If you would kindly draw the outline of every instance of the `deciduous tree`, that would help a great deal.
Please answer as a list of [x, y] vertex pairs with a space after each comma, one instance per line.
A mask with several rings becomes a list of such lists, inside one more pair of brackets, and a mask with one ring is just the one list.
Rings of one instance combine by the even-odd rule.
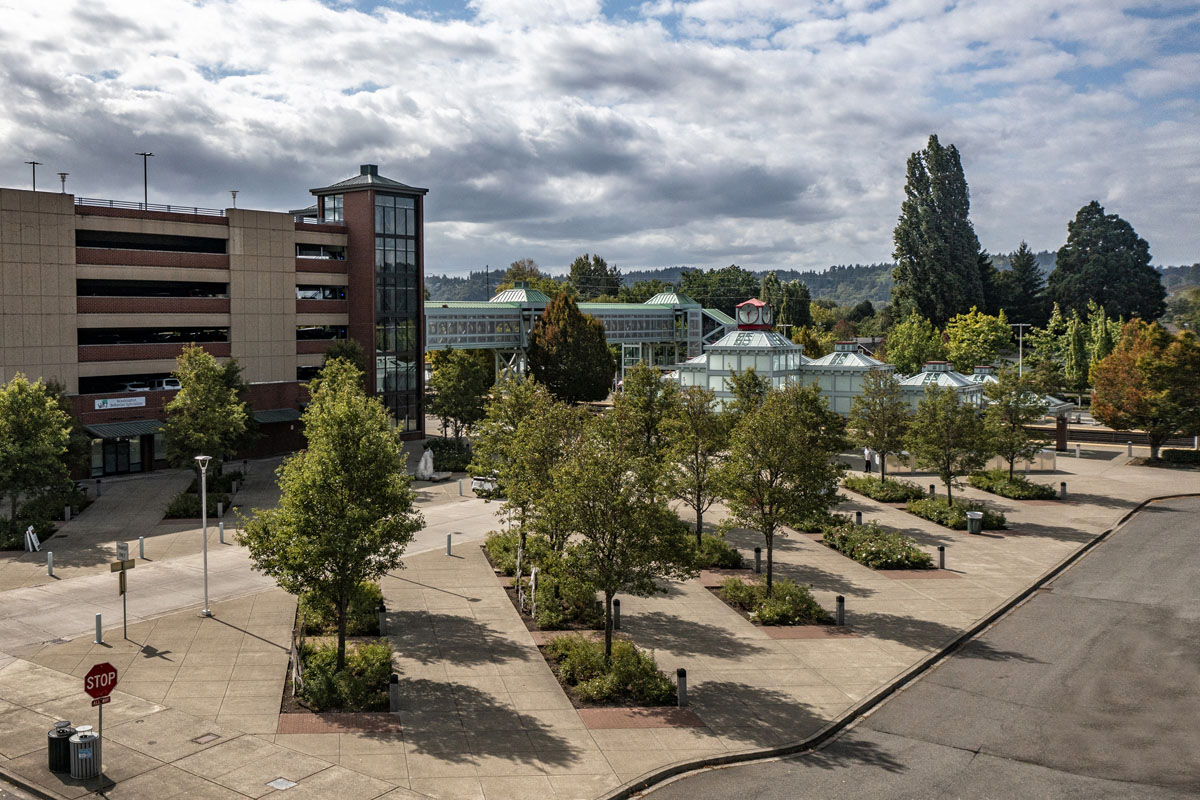
[[978, 470], [985, 464], [990, 454], [981, 415], [975, 407], [963, 403], [955, 389], [948, 387], [928, 386], [920, 401], [911, 427], [907, 448], [913, 455], [918, 466], [935, 471], [946, 487], [948, 502], [953, 503], [952, 489], [959, 476]]
[[551, 302], [533, 326], [528, 354], [529, 368], [533, 377], [548, 388], [553, 395], [567, 402], [603, 400], [609, 393], [615, 368], [614, 361], [606, 342], [604, 325], [597, 320], [581, 312], [573, 299], [561, 292]]
[[449, 348], [431, 354], [432, 371], [430, 381], [431, 396], [429, 406], [429, 411], [442, 420], [444, 431], [449, 422], [455, 439], [460, 440], [464, 432], [483, 418], [485, 411], [485, 402], [493, 384], [494, 370], [492, 353], [484, 350], [453, 350]]
[[665, 379], [660, 371], [640, 362], [625, 373], [622, 390], [614, 397], [614, 408], [627, 415], [634, 438], [629, 444], [638, 455], [660, 461], [667, 443], [664, 423], [678, 414], [680, 401], [678, 384], [669, 379]]
[[576, 291], [581, 299], [587, 300], [603, 296], [617, 298], [621, 285], [621, 272], [614, 266], [610, 267], [606, 261], [598, 255], [585, 253], [571, 263], [567, 280]]
[[30, 497], [50, 488], [58, 488], [68, 477], [65, 458], [70, 440], [70, 418], [59, 406], [56, 396], [50, 393], [41, 381], [30, 383], [23, 374], [18, 373], [6, 384], [0, 386], [0, 498], [7, 498], [9, 502], [8, 536], [14, 539], [18, 534], [18, 503], [22, 497]]
[[782, 534], [784, 525], [796, 525], [806, 517], [825, 511], [837, 502], [837, 484], [843, 469], [834, 458], [846, 444], [844, 419], [830, 409], [815, 387], [793, 384], [782, 389], [770, 391], [762, 404], [737, 422], [730, 437], [729, 454], [719, 472], [719, 482], [732, 522], [759, 532], [764, 538], [767, 550], [766, 593], [771, 596], [773, 583], [773, 548], [775, 537]]
[[945, 346], [941, 332], [927, 319], [914, 312], [905, 319], [892, 327], [886, 337], [883, 359], [895, 366], [898, 372], [905, 375], [916, 374], [927, 361], [944, 359], [945, 353]]
[[177, 359], [177, 368], [173, 374], [179, 379], [181, 388], [165, 407], [167, 414], [164, 435], [168, 462], [177, 467], [193, 467], [195, 455], [210, 455], [218, 469], [221, 462], [233, 454], [246, 431], [249, 415], [245, 402], [239, 399], [237, 389], [230, 386], [230, 374], [212, 355], [198, 345], [191, 344], [184, 347]]
[[1092, 414], [1097, 420], [1117, 430], [1143, 430], [1148, 436], [1152, 458], [1157, 458], [1162, 444], [1173, 436], [1200, 435], [1200, 342], [1192, 331], [1188, 331], [1172, 336], [1159, 325], [1135, 319], [1125, 325], [1121, 341], [1113, 352], [1093, 368]]
[[1018, 375], [1016, 368], [1010, 367], [999, 371], [997, 382], [988, 382], [983, 389], [988, 402], [985, 412], [985, 433], [991, 449], [1008, 463], [1009, 479], [1013, 479], [1015, 463], [1018, 459], [1030, 459], [1037, 453], [1044, 442], [1031, 436], [1026, 427], [1038, 421], [1046, 412], [1043, 399], [1034, 389], [1030, 377]]
[[766, 398], [771, 388], [768, 379], [759, 376], [754, 367], [749, 367], [739, 372], [734, 372], [725, 381], [732, 398], [725, 407], [725, 411], [731, 418], [731, 426], [748, 414], [760, 407]]
[[729, 415], [723, 413], [716, 407], [715, 394], [710, 390], [700, 387], [686, 387], [681, 390], [677, 413], [663, 422], [669, 444], [666, 456], [668, 465], [667, 480], [670, 494], [679, 499], [694, 511], [696, 516], [696, 544], [700, 548], [703, 531], [703, 515], [720, 496], [716, 476], [727, 440]]
[[880, 481], [886, 479], [886, 459], [887, 455], [902, 452], [913, 415], [894, 375], [891, 370], [877, 369], [865, 373], [861, 394], [853, 399], [849, 419], [849, 423], [856, 444], [873, 450], [880, 455]]
[[337, 614], [338, 648], [336, 671], [344, 670], [347, 611], [351, 596], [364, 581], [375, 580], [399, 566], [405, 548], [423, 524], [422, 515], [415, 510], [401, 442], [380, 399], [364, 395], [361, 373], [349, 362], [338, 359], [326, 366], [314, 386], [311, 402], [303, 415], [308, 447], [287, 459], [278, 470], [281, 498], [275, 509], [255, 509], [253, 518], [245, 522], [238, 540], [247, 547], [256, 568], [276, 579], [284, 590], [297, 595], [310, 592], [333, 604]]
[[995, 316], [981, 313], [974, 307], [967, 313], [958, 315], [951, 319], [946, 328], [947, 340], [946, 352], [948, 357], [957, 371], [968, 373], [977, 365], [990, 365], [996, 360], [1000, 352], [1012, 344], [1012, 332], [1003, 309]]

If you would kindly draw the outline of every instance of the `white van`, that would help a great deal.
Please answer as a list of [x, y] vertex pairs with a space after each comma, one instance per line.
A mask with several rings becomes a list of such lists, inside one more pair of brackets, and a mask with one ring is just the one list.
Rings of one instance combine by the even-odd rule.
[[155, 380], [152, 385], [153, 390], [158, 391], [176, 391], [182, 388], [178, 378], [171, 377], [169, 378]]

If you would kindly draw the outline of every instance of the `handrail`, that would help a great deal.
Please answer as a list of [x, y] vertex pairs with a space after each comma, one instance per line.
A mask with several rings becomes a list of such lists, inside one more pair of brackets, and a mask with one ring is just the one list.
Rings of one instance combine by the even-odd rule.
[[305, 224], [326, 225], [345, 226], [344, 220], [326, 218], [299, 216], [294, 216], [294, 221], [298, 223]]
[[152, 204], [137, 202], [79, 197], [75, 197], [75, 205], [80, 206], [102, 207], [186, 214], [201, 216], [226, 216], [226, 212], [221, 209], [215, 209], [196, 207], [186, 207], [163, 204]]

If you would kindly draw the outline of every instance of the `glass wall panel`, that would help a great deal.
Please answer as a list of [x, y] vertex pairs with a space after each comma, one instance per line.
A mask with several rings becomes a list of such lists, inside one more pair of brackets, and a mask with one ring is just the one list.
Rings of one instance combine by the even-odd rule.
[[[419, 281], [417, 274], [417, 225], [414, 198], [375, 193], [376, 299], [376, 387], [385, 405], [395, 417], [397, 427], [406, 432], [420, 429], [422, 411], [417, 370], [420, 349], [416, 327], [420, 309], [416, 294]], [[438, 322], [436, 332], [441, 335], [466, 335], [467, 329], [452, 322]]]

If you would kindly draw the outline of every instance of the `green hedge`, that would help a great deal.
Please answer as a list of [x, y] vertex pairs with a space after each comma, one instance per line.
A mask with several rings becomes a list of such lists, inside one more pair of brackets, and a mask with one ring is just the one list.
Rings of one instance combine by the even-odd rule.
[[[504, 576], [513, 576], [516, 572], [516, 564], [519, 536], [516, 532], [494, 532], [487, 534], [484, 545], [494, 568]], [[523, 556], [522, 570], [527, 574], [531, 565], [544, 565], [550, 555], [549, 547], [544, 538], [537, 536], [527, 536], [526, 547]]]
[[829, 528], [836, 527], [850, 523], [851, 519], [850, 515], [846, 514], [827, 512], [822, 512], [808, 517], [800, 521], [796, 527], [800, 531], [812, 533], [820, 533]]
[[908, 512], [955, 530], [966, 530], [966, 511], [983, 511], [982, 527], [986, 530], [1003, 529], [1007, 523], [1004, 514], [990, 511], [982, 503], [957, 499], [951, 507], [944, 497], [937, 497], [909, 501], [905, 507]]
[[912, 483], [889, 478], [881, 480], [876, 478], [868, 477], [848, 476], [844, 481], [844, 485], [851, 490], [880, 502], [891, 503], [898, 503], [921, 498], [925, 496], [924, 489]]
[[1008, 498], [1024, 500], [1035, 499], [1056, 499], [1057, 493], [1052, 486], [1032, 482], [1023, 476], [1015, 474], [1011, 480], [1006, 469], [997, 469], [971, 475], [968, 479], [969, 486]]
[[[201, 506], [199, 494], [184, 492], [177, 495], [169, 502], [164, 517], [171, 519], [201, 519]], [[218, 503], [222, 503], [227, 512], [230, 505], [230, 496], [224, 493], [208, 491], [206, 496], [208, 515], [215, 519], [218, 511]]]
[[832, 622], [832, 617], [815, 600], [807, 588], [787, 579], [776, 579], [773, 583], [772, 596], [767, 598], [765, 580], [747, 582], [737, 577], [726, 578], [721, 586], [720, 594], [728, 603], [749, 613], [752, 619], [769, 626], [782, 625], [822, 624]]
[[1200, 451], [1196, 450], [1168, 449], [1160, 450], [1160, 460], [1175, 464], [1200, 465]]
[[676, 686], [659, 668], [653, 656], [639, 650], [628, 640], [613, 641], [611, 663], [606, 667], [604, 661], [604, 647], [602, 642], [596, 642], [577, 634], [555, 637], [546, 646], [546, 651], [556, 660], [559, 679], [568, 687], [573, 687], [576, 695], [585, 702], [630, 702], [651, 706], [674, 704], [676, 695]]
[[695, 566], [700, 569], [735, 569], [743, 566], [743, 558], [740, 552], [726, 541], [723, 536], [705, 532], [702, 536], [700, 546], [696, 553]]
[[[221, 475], [207, 474], [207, 481], [206, 492], [211, 495], [216, 492], [223, 493], [232, 493], [232, 485], [234, 481], [242, 482], [243, 474], [240, 470], [226, 470]], [[200, 479], [198, 477], [193, 479], [186, 492], [194, 494], [200, 494]]]
[[[587, 628], [596, 629], [602, 627], [604, 618], [602, 605], [597, 599], [594, 585], [561, 571], [539, 568], [537, 589], [535, 622], [540, 630], [555, 630]], [[529, 577], [524, 577], [521, 581], [527, 593], [530, 587]]]
[[472, 457], [472, 449], [466, 440], [459, 441], [452, 438], [431, 438], [424, 441], [424, 447], [433, 452], [434, 470], [456, 472], [467, 471]]
[[862, 525], [851, 525], [825, 531], [823, 538], [825, 544], [864, 565], [873, 569], [932, 569], [933, 563], [931, 556], [917, 547], [914, 540], [897, 532], [889, 532], [874, 522]]
[[316, 645], [306, 642], [301, 645], [300, 651], [303, 667], [303, 687], [301, 695], [308, 706], [315, 711], [390, 711], [388, 684], [392, 668], [392, 650], [386, 640], [381, 639], [374, 642], [347, 645], [346, 666], [342, 672], [334, 672], [337, 651], [336, 642]]
[[[347, 636], [379, 636], [377, 608], [382, 601], [382, 594], [378, 583], [366, 582], [358, 586], [352, 595], [347, 610]], [[336, 610], [332, 601], [321, 598], [310, 593], [300, 595], [298, 603], [298, 614], [307, 635], [336, 634], [337, 628]]]

